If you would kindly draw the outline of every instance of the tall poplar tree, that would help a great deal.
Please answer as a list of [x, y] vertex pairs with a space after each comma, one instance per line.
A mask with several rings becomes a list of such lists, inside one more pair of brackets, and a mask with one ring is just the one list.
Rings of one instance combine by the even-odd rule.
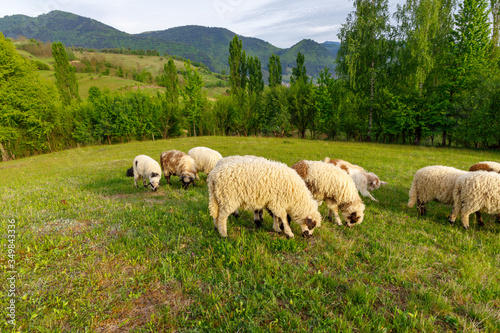
[[58, 42], [52, 44], [52, 53], [54, 60], [54, 68], [57, 84], [56, 84], [62, 100], [64, 105], [70, 105], [72, 100], [80, 101], [78, 86], [76, 79], [75, 71], [76, 71], [75, 67], [69, 64], [69, 59], [63, 44]]
[[229, 54], [228, 61], [230, 69], [229, 81], [231, 94], [238, 94], [240, 90], [245, 89], [246, 83], [246, 76], [247, 72], [246, 63], [246, 52], [241, 48], [243, 47], [242, 42], [237, 35], [235, 35], [229, 45]]
[[274, 53], [270, 56], [269, 61], [268, 67], [269, 77], [268, 79], [269, 83], [269, 87], [273, 87], [281, 85], [282, 79], [282, 70], [281, 61], [279, 55], [275, 55]]

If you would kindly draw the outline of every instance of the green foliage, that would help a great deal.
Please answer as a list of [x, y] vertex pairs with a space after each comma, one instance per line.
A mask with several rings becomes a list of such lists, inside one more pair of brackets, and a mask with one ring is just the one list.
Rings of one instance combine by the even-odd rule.
[[[185, 70], [183, 73], [185, 84], [181, 92], [184, 99], [184, 110], [185, 118], [188, 122], [187, 126], [188, 130], [192, 135], [196, 136], [196, 126], [200, 121], [203, 115], [203, 112], [206, 107], [206, 96], [202, 93], [203, 82], [202, 78], [198, 72], [198, 70], [193, 69], [189, 61], [185, 63]], [[201, 134], [199, 128], [197, 134]]]
[[278, 85], [265, 91], [263, 98], [263, 102], [262, 109], [263, 113], [259, 118], [264, 121], [264, 127], [263, 129], [264, 133], [272, 133], [274, 136], [279, 137], [289, 136], [292, 128], [291, 125], [291, 116], [289, 108], [289, 104], [287, 98], [287, 92], [286, 88], [280, 85]]
[[268, 68], [269, 76], [268, 81], [269, 79], [269, 87], [275, 87], [282, 84], [282, 68], [280, 58], [280, 56], [273, 53], [270, 57], [269, 60]]
[[80, 101], [78, 89], [78, 85], [76, 79], [75, 73], [76, 71], [75, 67], [70, 65], [67, 53], [63, 44], [59, 42], [52, 44], [52, 52], [54, 60], [54, 68], [57, 85], [58, 90], [61, 98], [64, 105], [70, 105], [72, 100]]
[[304, 55], [300, 52], [297, 52], [296, 66], [292, 68], [291, 84], [293, 85], [295, 83], [299, 81], [301, 81], [305, 84], [308, 80], [307, 71], [305, 64], [305, 59]]

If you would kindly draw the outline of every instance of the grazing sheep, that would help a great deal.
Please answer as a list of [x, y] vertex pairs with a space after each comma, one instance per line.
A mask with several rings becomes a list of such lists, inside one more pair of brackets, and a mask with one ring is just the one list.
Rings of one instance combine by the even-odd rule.
[[[127, 170], [127, 176], [134, 177], [134, 181], [136, 188], [138, 185], [138, 180], [142, 179], [144, 187], [150, 186], [152, 191], [156, 191], [160, 183], [161, 173], [161, 169], [159, 163], [152, 158], [146, 155], [139, 155], [134, 158], [133, 167]], [[148, 184], [146, 184], [146, 180], [150, 180]]]
[[357, 189], [363, 196], [368, 197], [372, 200], [378, 202], [378, 200], [373, 197], [369, 191], [372, 191], [379, 188], [382, 185], [386, 185], [388, 182], [381, 181], [377, 175], [372, 172], [368, 172], [363, 168], [359, 166], [355, 165], [343, 160], [337, 159], [331, 159], [326, 156], [323, 162], [332, 164], [340, 168], [349, 174], [353, 179]]
[[304, 238], [312, 235], [315, 227], [321, 226], [321, 216], [318, 210], [318, 205], [307, 188], [303, 180], [298, 176], [296, 172], [283, 163], [269, 161], [261, 158], [247, 160], [238, 159], [216, 166], [210, 173], [207, 178], [209, 193], [209, 206], [210, 214], [214, 219], [214, 223], [219, 232], [223, 237], [227, 237], [227, 217], [238, 208], [249, 209], [254, 211], [267, 208], [274, 213], [273, 228], [276, 232], [281, 232], [280, 218], [285, 235], [290, 238], [295, 237], [287, 221], [287, 214], [300, 225]]
[[312, 161], [302, 160], [291, 166], [304, 180], [307, 186], [316, 200], [325, 202], [329, 209], [329, 218], [331, 219], [332, 210], [335, 216], [335, 222], [339, 225], [343, 225], [337, 211], [340, 209], [348, 227], [352, 227], [353, 225], [362, 223], [364, 216], [364, 211], [365, 207], [359, 195], [353, 179], [345, 172], [331, 164], [318, 161]]
[[192, 183], [194, 187], [197, 170], [196, 163], [194, 159], [186, 153], [176, 150], [162, 152], [160, 157], [161, 167], [163, 171], [165, 178], [170, 185], [170, 176], [173, 175], [179, 176], [181, 181], [185, 190]]
[[413, 207], [417, 202], [417, 209], [420, 215], [425, 215], [426, 211], [425, 206], [427, 202], [434, 200], [446, 204], [453, 204], [453, 190], [455, 185], [455, 181], [461, 176], [469, 172], [464, 171], [451, 167], [436, 165], [434, 166], [428, 166], [420, 169], [415, 173], [409, 194], [409, 198], [408, 207]]
[[[460, 177], [456, 180], [453, 192], [453, 200], [454, 206], [449, 219], [450, 223], [454, 223], [457, 217], [461, 214], [462, 224], [466, 230], [469, 226], [469, 214], [479, 211], [491, 214], [496, 214], [500, 213], [500, 174], [486, 171], [478, 171], [465, 174]], [[477, 222], [483, 226], [482, 220]]]
[[484, 161], [486, 162], [480, 162], [473, 165], [469, 168], [469, 171], [486, 171], [500, 173], [500, 163], [488, 161]]
[[203, 172], [208, 175], [210, 171], [214, 168], [217, 162], [222, 159], [222, 155], [218, 152], [209, 148], [205, 147], [196, 147], [189, 150], [188, 153], [196, 162], [197, 170], [196, 178], [199, 179], [198, 172]]
[[[500, 173], [500, 163], [488, 161], [483, 161], [485, 162], [480, 162], [473, 165], [468, 170], [472, 172], [477, 171], [484, 171]], [[480, 211], [476, 211], [476, 219], [479, 225], [483, 225], [484, 223]], [[496, 215], [496, 221], [500, 223], [500, 215]]]

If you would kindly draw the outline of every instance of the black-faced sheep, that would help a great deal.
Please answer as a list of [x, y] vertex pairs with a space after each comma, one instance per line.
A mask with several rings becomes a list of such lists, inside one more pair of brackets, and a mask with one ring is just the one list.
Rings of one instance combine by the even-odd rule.
[[302, 160], [291, 166], [304, 180], [307, 186], [316, 200], [325, 202], [329, 209], [329, 219], [333, 211], [335, 218], [335, 222], [339, 225], [343, 225], [337, 211], [340, 209], [348, 227], [359, 224], [363, 221], [365, 205], [363, 203], [353, 180], [347, 173], [331, 164], [318, 161], [312, 161]]
[[267, 208], [273, 212], [273, 230], [281, 232], [280, 224], [282, 223], [284, 233], [290, 238], [295, 237], [287, 221], [287, 214], [291, 215], [291, 219], [300, 225], [304, 238], [312, 235], [315, 227], [321, 226], [321, 216], [318, 210], [318, 205], [307, 188], [304, 182], [296, 172], [283, 163], [269, 161], [264, 159], [246, 160], [237, 159], [217, 166], [210, 172], [207, 178], [209, 193], [209, 206], [210, 214], [214, 219], [215, 226], [223, 237], [227, 237], [227, 217], [239, 208], [256, 211]]
[[[196, 162], [197, 172], [203, 172], [208, 175], [210, 171], [214, 168], [217, 162], [222, 159], [222, 155], [218, 152], [209, 148], [205, 147], [196, 147], [189, 150], [188, 153]], [[197, 175], [197, 179], [199, 179], [198, 174]]]
[[[134, 158], [133, 167], [127, 170], [127, 176], [134, 177], [134, 181], [136, 188], [138, 185], [138, 181], [142, 178], [143, 183], [144, 187], [150, 186], [152, 191], [156, 191], [160, 183], [161, 173], [161, 169], [159, 163], [152, 158], [146, 155], [139, 155]], [[145, 184], [148, 179], [149, 183]]]
[[193, 158], [187, 154], [183, 152], [176, 150], [162, 152], [160, 157], [161, 167], [163, 171], [165, 178], [170, 185], [170, 176], [173, 175], [180, 177], [180, 181], [182, 182], [184, 189], [187, 189], [190, 184], [194, 184], [195, 179], [197, 171], [197, 167], [195, 162]]
[[[452, 224], [461, 213], [462, 226], [466, 229], [469, 227], [469, 214], [479, 211], [490, 214], [496, 214], [500, 213], [500, 174], [486, 171], [478, 171], [465, 174], [458, 178], [455, 183], [453, 193], [453, 200], [454, 206], [449, 220]], [[477, 222], [482, 225], [482, 220]]]
[[340, 168], [349, 174], [352, 178], [359, 192], [364, 196], [369, 198], [374, 201], [378, 201], [373, 197], [369, 191], [372, 191], [379, 188], [382, 185], [386, 185], [388, 182], [381, 181], [377, 175], [372, 172], [368, 172], [363, 168], [359, 166], [355, 165], [343, 160], [337, 159], [331, 159], [326, 156], [323, 162], [332, 164]]
[[453, 190], [455, 185], [455, 181], [461, 176], [468, 173], [468, 172], [451, 167], [436, 165], [434, 166], [428, 166], [420, 169], [415, 173], [409, 193], [409, 198], [408, 207], [412, 207], [417, 203], [417, 209], [420, 215], [425, 215], [426, 213], [425, 204], [433, 200], [449, 205], [453, 204]]

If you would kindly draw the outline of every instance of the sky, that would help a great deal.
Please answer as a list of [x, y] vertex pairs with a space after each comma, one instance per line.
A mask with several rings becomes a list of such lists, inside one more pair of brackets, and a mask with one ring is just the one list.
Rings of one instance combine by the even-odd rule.
[[[8, 15], [21, 14], [33, 17], [55, 10], [65, 11], [96, 20], [127, 33], [134, 34], [149, 31], [153, 31], [188, 25], [196, 25], [226, 28], [241, 36], [260, 38], [280, 48], [289, 48], [303, 39], [311, 39], [321, 43], [327, 41], [339, 41], [337, 35], [348, 14], [354, 10], [352, 0], [317, 0], [313, 1], [289, 0], [187, 0], [76, 0], [1, 0], [0, 17]], [[389, 1], [389, 10], [393, 14], [399, 1]]]

